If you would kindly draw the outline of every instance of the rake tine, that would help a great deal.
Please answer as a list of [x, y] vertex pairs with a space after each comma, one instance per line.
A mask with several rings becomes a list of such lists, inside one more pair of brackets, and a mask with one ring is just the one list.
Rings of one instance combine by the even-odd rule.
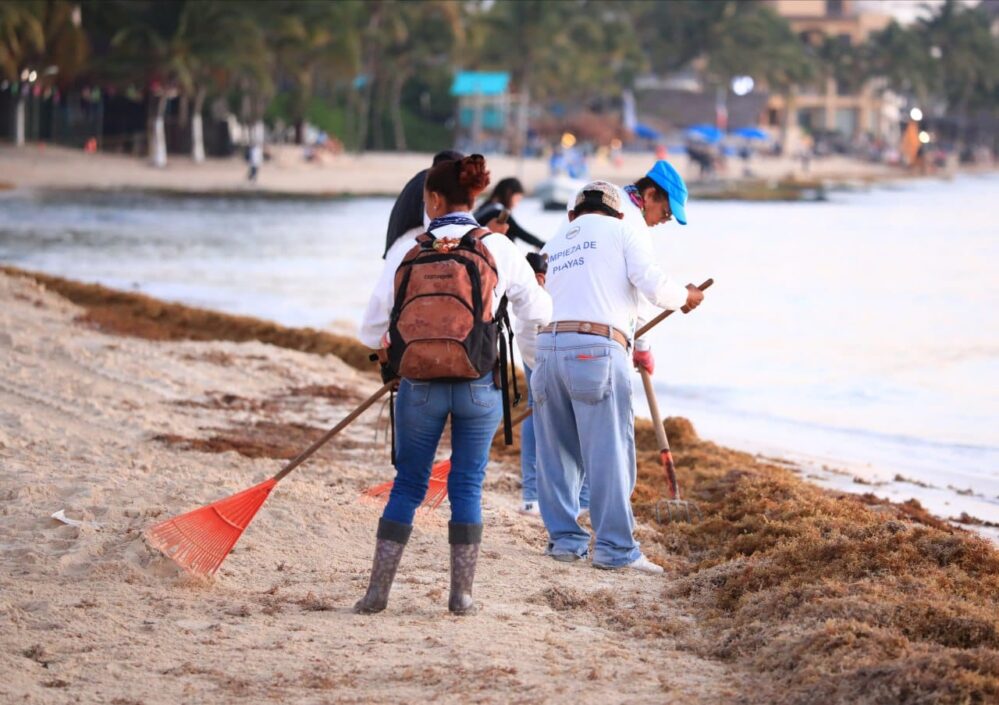
[[672, 523], [680, 523], [684, 522], [694, 524], [703, 521], [703, 514], [699, 507], [695, 502], [684, 500], [661, 500], [655, 506], [655, 516], [657, 523], [663, 524]]
[[289, 462], [274, 476], [248, 489], [150, 527], [144, 532], [147, 542], [190, 573], [201, 575], [213, 575], [229, 554], [278, 482], [285, 477], [390, 390], [393, 383], [387, 383], [310, 446]]

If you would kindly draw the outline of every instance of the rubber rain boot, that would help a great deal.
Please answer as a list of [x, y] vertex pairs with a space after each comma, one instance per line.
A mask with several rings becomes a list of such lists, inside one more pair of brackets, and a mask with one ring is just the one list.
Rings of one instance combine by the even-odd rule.
[[451, 522], [449, 528], [451, 583], [449, 602], [449, 610], [456, 615], [470, 615], [477, 611], [472, 595], [472, 591], [483, 526], [482, 524], [459, 524]]
[[366, 593], [354, 606], [353, 611], [359, 614], [372, 614], [380, 612], [386, 608], [390, 591], [406, 544], [412, 531], [412, 526], [381, 518], [378, 526], [376, 546], [368, 589]]

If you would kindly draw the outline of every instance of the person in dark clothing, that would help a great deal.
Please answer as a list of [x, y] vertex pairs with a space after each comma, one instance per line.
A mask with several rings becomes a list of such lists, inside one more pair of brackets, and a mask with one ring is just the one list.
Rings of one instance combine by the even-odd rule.
[[[412, 177], [402, 190], [394, 203], [390, 216], [386, 236], [386, 241], [383, 260], [392, 246], [402, 235], [415, 228], [424, 226], [424, 206], [423, 195], [425, 179], [429, 169], [424, 169]], [[464, 158], [462, 153], [451, 150], [443, 150], [433, 157], [432, 167], [444, 161], [452, 161]]]
[[[512, 211], [523, 197], [524, 189], [520, 181], [515, 178], [505, 178], [497, 184], [488, 200], [476, 210], [474, 215], [477, 221], [485, 227], [498, 232], [499, 228], [490, 226], [491, 221], [497, 218], [503, 210]], [[512, 217], [508, 217], [506, 234], [512, 240], [520, 239], [533, 247], [540, 249], [546, 243], [523, 228]]]

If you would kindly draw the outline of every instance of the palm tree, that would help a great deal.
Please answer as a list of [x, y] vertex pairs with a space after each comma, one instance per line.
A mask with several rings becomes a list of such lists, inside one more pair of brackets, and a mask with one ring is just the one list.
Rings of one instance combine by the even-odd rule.
[[267, 59], [263, 36], [257, 24], [236, 5], [218, 0], [185, 0], [181, 2], [131, 4], [129, 15], [132, 23], [118, 31], [112, 39], [116, 68], [126, 78], [139, 78], [147, 85], [154, 101], [150, 143], [151, 163], [159, 168], [166, 165], [165, 113], [170, 99], [182, 95], [194, 103], [190, 123], [192, 139], [192, 157], [197, 163], [204, 160], [202, 117], [204, 104], [210, 90], [222, 91], [233, 77]]
[[197, 164], [205, 160], [202, 118], [203, 108], [209, 92], [222, 93], [235, 77], [248, 73], [258, 76], [266, 71], [268, 58], [262, 30], [254, 18], [235, 4], [218, 0], [187, 1], [184, 5], [173, 41], [175, 45], [177, 71], [176, 76], [181, 92], [192, 100], [193, 107], [190, 119], [192, 158]]
[[330, 78], [337, 76], [353, 76], [360, 61], [360, 46], [357, 29], [361, 5], [356, 2], [292, 2], [274, 3], [273, 10], [277, 13], [268, 40], [275, 50], [278, 68], [292, 83], [290, 111], [296, 130], [296, 142], [301, 143], [305, 118], [320, 75]]
[[167, 150], [165, 128], [165, 114], [169, 101], [178, 95], [180, 82], [188, 80], [186, 73], [189, 68], [183, 59], [184, 44], [179, 35], [185, 2], [166, 3], [143, 2], [130, 5], [129, 19], [132, 23], [118, 30], [111, 41], [115, 66], [129, 78], [139, 78], [147, 88], [153, 101], [151, 106], [153, 110], [149, 136], [150, 160], [153, 166], [161, 168], [167, 165]]
[[931, 53], [931, 58], [939, 64], [940, 90], [949, 111], [965, 117], [975, 102], [983, 98], [989, 103], [999, 82], [999, 41], [991, 33], [991, 19], [984, 7], [980, 6], [972, 8], [958, 3], [953, 0], [947, 0], [932, 17], [920, 21], [919, 31]]
[[892, 88], [916, 98], [918, 104], [925, 109], [934, 104], [951, 116], [960, 119], [966, 118], [971, 110], [980, 108], [995, 109], [999, 84], [999, 41], [990, 34], [990, 17], [983, 7], [971, 8], [948, 0], [933, 15], [905, 28], [894, 22], [869, 38], [867, 48], [871, 75], [883, 77]]
[[868, 76], [884, 78], [890, 88], [898, 92], [915, 96], [920, 105], [926, 106], [939, 80], [939, 68], [930, 52], [931, 48], [917, 28], [904, 28], [893, 20], [888, 26], [870, 36], [864, 48]]
[[74, 3], [63, 0], [26, 0], [28, 1], [0, 3], [0, 73], [19, 89], [15, 113], [15, 145], [22, 146], [25, 141], [25, 110], [28, 91], [40, 86], [49, 86], [58, 82], [67, 83], [84, 65], [88, 51], [86, 38], [80, 27], [79, 7]]
[[726, 90], [732, 78], [737, 75], [749, 75], [762, 80], [770, 91], [783, 97], [785, 105], [784, 118], [781, 128], [781, 143], [787, 145], [794, 113], [795, 94], [798, 88], [815, 76], [815, 64], [785, 20], [768, 8], [738, 3], [729, 3], [723, 17], [711, 27], [706, 48], [708, 55], [708, 75], [722, 90]]
[[8, 3], [0, 4], [0, 69], [6, 79], [19, 89], [15, 115], [15, 145], [22, 146], [25, 141], [25, 107], [32, 69], [28, 65], [29, 57], [40, 54], [44, 49], [44, 31], [40, 11], [42, 3]]
[[381, 66], [383, 75], [378, 78], [387, 87], [383, 98], [388, 104], [393, 130], [395, 149], [406, 150], [406, 140], [402, 114], [402, 92], [407, 82], [416, 72], [447, 64], [452, 56], [461, 49], [461, 5], [445, 0], [432, 0], [417, 3], [392, 0], [387, 3], [382, 31], [377, 35], [381, 41], [381, 53], [385, 59]]
[[538, 76], [550, 78], [554, 72], [544, 70], [557, 58], [552, 48], [567, 32], [564, 19], [573, 14], [575, 8], [566, 3], [554, 3], [543, 0], [523, 0], [515, 2], [482, 3], [482, 10], [475, 15], [472, 31], [473, 52], [485, 66], [501, 66], [509, 69], [513, 85], [519, 94], [517, 101], [519, 114], [517, 121], [521, 128], [516, 131], [513, 150], [516, 154], [522, 151], [532, 93], [546, 95], [553, 86], [550, 80], [541, 83]]

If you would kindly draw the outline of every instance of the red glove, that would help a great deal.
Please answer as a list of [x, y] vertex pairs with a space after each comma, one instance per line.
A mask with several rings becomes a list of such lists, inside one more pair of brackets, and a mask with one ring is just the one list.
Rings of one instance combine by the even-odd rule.
[[647, 371], [650, 375], [654, 374], [655, 360], [651, 349], [642, 351], [636, 349], [633, 354], [633, 362], [636, 369]]

